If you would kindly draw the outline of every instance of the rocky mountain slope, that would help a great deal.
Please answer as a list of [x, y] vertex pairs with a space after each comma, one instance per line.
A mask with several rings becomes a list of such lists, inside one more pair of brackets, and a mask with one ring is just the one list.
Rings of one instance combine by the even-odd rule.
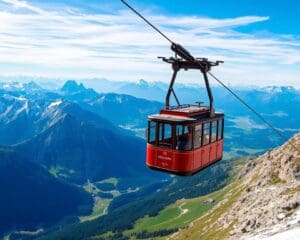
[[109, 122], [95, 114], [82, 110], [77, 104], [62, 104], [50, 115], [56, 118], [50, 118], [51, 124], [47, 124], [49, 127], [39, 134], [29, 140], [14, 146], [15, 150], [26, 159], [41, 164], [49, 169], [58, 173], [57, 175], [72, 182], [82, 183], [88, 180], [97, 181], [112, 177], [126, 177], [147, 176], [151, 174], [145, 166], [144, 161], [145, 144], [143, 139], [123, 134], [123, 130], [114, 126]]
[[[234, 181], [227, 187], [228, 191], [223, 200], [205, 215], [193, 222], [185, 229], [171, 236], [170, 239], [273, 239], [272, 235], [275, 240], [278, 233], [281, 239], [294, 239], [292, 237], [283, 238], [291, 232], [295, 239], [300, 239], [300, 167], [300, 134], [296, 134], [290, 141], [279, 147], [255, 159], [250, 159], [244, 167], [240, 170], [238, 175]], [[289, 143], [291, 143], [299, 150], [297, 150]]]

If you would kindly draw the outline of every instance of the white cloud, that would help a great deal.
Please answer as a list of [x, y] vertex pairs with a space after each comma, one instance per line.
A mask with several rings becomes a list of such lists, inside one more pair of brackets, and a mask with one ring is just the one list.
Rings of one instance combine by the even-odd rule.
[[10, 5], [17, 9], [26, 9], [36, 13], [44, 13], [46, 12], [41, 9], [36, 7], [29, 4], [25, 1], [19, 0], [1, 0], [2, 2]]
[[[121, 80], [134, 80], [142, 78], [152, 81], [159, 80], [169, 80], [169, 66], [156, 60], [156, 56], [167, 56], [171, 54], [167, 42], [129, 11], [117, 11], [110, 14], [95, 14], [69, 8], [56, 10], [37, 7], [25, 1], [9, 0], [0, 0], [4, 4], [0, 5], [0, 65], [3, 70], [0, 74], [7, 75], [43, 75], [47, 77], [104, 77]], [[231, 84], [245, 85], [250, 84], [269, 85], [274, 83], [280, 85], [300, 85], [298, 78], [300, 74], [300, 41], [292, 36], [268, 35], [270, 36], [251, 35], [239, 32], [234, 28], [270, 19], [264, 16], [245, 16], [228, 19], [216, 19], [193, 16], [184, 16], [180, 17], [156, 15], [148, 12], [147, 17], [171, 38], [183, 44], [196, 55], [225, 60], [225, 64], [215, 71]]]
[[251, 118], [247, 116], [245, 117], [238, 117], [231, 119], [229, 119], [229, 121], [234, 123], [234, 125], [233, 127], [245, 130], [246, 131], [250, 131], [254, 129], [266, 129], [267, 127], [263, 125], [255, 123], [254, 121], [250, 119]]

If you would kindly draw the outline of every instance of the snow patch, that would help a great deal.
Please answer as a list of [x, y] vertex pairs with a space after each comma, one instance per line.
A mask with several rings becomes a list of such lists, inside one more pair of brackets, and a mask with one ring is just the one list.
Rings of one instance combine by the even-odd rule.
[[247, 236], [240, 238], [242, 240], [296, 240], [300, 239], [300, 224], [299, 226], [300, 218], [300, 210], [298, 210], [287, 221], [280, 224], [277, 224], [270, 228], [263, 229], [256, 233], [253, 233]]
[[18, 89], [21, 90], [24, 88], [24, 84], [23, 83], [15, 82], [7, 82], [3, 84], [2, 87], [3, 89], [8, 90]]
[[21, 101], [27, 101], [28, 99], [24, 97], [15, 97], [14, 99]]
[[105, 100], [105, 96], [102, 96], [98, 98], [96, 102], [99, 103], [103, 103]]
[[50, 108], [55, 107], [60, 105], [62, 102], [62, 100], [58, 100], [58, 101], [53, 102], [47, 107]]
[[26, 112], [27, 115], [29, 111], [28, 105], [28, 101], [26, 101], [22, 107], [16, 111], [13, 117], [13, 120], [17, 118], [19, 114], [23, 112], [23, 111], [27, 111]]
[[4, 119], [9, 113], [13, 108], [13, 106], [11, 105], [9, 106], [8, 106], [6, 110], [4, 111], [6, 112], [4, 112], [0, 115], [0, 119]]
[[280, 233], [270, 237], [269, 237], [265, 239], [272, 240], [281, 240], [285, 239], [292, 240], [299, 240], [300, 238], [300, 228], [294, 228], [296, 229], [292, 229], [285, 232]]
[[118, 97], [117, 95], [116, 100], [118, 103], [122, 103], [122, 99], [119, 95]]
[[282, 92], [282, 88], [280, 87], [273, 86], [269, 86], [262, 89], [264, 90], [264, 91], [268, 93], [281, 93]]
[[289, 229], [289, 230], [274, 234], [274, 235], [269, 236], [265, 237], [260, 235], [258, 235], [252, 238], [247, 238], [250, 240], [260, 240], [258, 239], [265, 240], [299, 240], [300, 238], [300, 228], [292, 228], [294, 229]]

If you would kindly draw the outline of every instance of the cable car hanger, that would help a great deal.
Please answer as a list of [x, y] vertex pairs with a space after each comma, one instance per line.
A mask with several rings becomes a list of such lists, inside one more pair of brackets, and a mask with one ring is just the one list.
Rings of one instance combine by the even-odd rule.
[[[210, 88], [208, 80], [207, 75], [209, 75], [214, 79], [231, 94], [240, 102], [254, 114], [271, 129], [281, 138], [293, 147], [296, 151], [300, 150], [282, 133], [282, 131], [275, 127], [260, 114], [236, 93], [227, 86], [219, 79], [215, 75], [210, 72], [211, 67], [219, 65], [219, 63], [224, 63], [221, 61], [211, 62], [204, 58], [194, 58], [192, 54], [181, 45], [173, 41], [161, 31], [142, 15], [124, 0], [120, 1], [125, 5], [138, 16], [142, 19], [163, 37], [169, 42], [171, 43], [171, 49], [175, 54], [175, 58], [162, 58], [164, 62], [172, 63], [174, 72], [168, 91], [166, 99], [166, 108], [170, 107], [169, 106], [169, 102], [170, 94], [173, 93], [176, 101], [178, 105], [180, 105], [177, 97], [173, 89], [173, 86], [177, 71], [176, 65], [179, 64], [180, 68], [184, 68], [183, 66], [187, 63], [190, 69], [192, 65], [197, 69], [200, 69], [204, 76], [206, 86], [208, 93], [210, 104], [210, 116], [214, 115], [213, 103], [213, 99]], [[182, 57], [178, 60], [177, 56]], [[175, 64], [175, 70], [174, 68]]]

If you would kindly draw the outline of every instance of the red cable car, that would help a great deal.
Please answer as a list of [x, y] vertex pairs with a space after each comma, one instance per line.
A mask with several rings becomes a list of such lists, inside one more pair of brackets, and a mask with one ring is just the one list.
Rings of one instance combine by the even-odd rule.
[[[152, 169], [171, 173], [177, 175], [193, 175], [208, 166], [222, 159], [223, 153], [224, 113], [215, 113], [213, 106], [213, 98], [207, 75], [212, 66], [217, 66], [222, 61], [212, 62], [202, 58], [194, 59], [190, 62], [186, 56], [191, 56], [188, 52], [184, 52], [185, 58], [162, 58], [164, 62], [171, 63], [174, 71], [166, 98], [165, 108], [161, 109], [160, 113], [148, 116], [148, 129], [146, 161], [147, 166]], [[187, 70], [190, 69], [198, 69], [203, 75], [210, 103], [209, 106], [201, 106], [201, 102], [196, 105], [181, 105], [177, 97], [173, 88], [177, 73], [181, 69]], [[170, 98], [172, 92], [178, 106], [170, 106]], [[170, 48], [176, 52], [182, 50], [181, 46], [176, 44]]]
[[[175, 57], [166, 58], [162, 57], [162, 60], [171, 64], [174, 72], [167, 92], [165, 108], [160, 111], [160, 114], [148, 116], [148, 138], [146, 158], [146, 164], [152, 169], [169, 172], [178, 175], [193, 175], [208, 166], [222, 159], [223, 151], [223, 142], [224, 114], [220, 113], [215, 113], [213, 105], [213, 98], [208, 79], [207, 74], [213, 66], [219, 65], [222, 61], [212, 62], [205, 58], [195, 58], [183, 47], [179, 44], [175, 43], [126, 2], [126, 1], [121, 0], [124, 4], [154, 29], [162, 36], [171, 43], [171, 50], [175, 53]], [[173, 87], [178, 71], [182, 69], [186, 70], [193, 69], [199, 70], [203, 75], [209, 99], [209, 107], [199, 105], [181, 105], [175, 93]], [[177, 103], [176, 107], [170, 107], [170, 97], [172, 92]]]

